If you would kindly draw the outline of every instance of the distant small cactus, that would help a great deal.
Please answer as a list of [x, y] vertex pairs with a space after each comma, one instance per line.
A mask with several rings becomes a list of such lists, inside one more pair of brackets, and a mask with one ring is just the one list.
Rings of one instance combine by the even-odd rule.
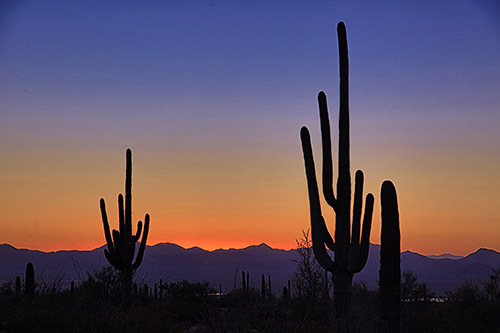
[[262, 298], [265, 298], [266, 294], [266, 289], [265, 276], [266, 275], [262, 274], [261, 279], [261, 294]]
[[21, 291], [21, 280], [20, 276], [16, 276], [15, 285], [15, 291], [16, 295], [19, 295]]
[[288, 299], [289, 297], [289, 295], [288, 290], [286, 286], [284, 286], [283, 289], [283, 299]]
[[27, 301], [29, 302], [33, 301], [35, 293], [35, 287], [36, 289], [35, 280], [34, 269], [33, 265], [30, 261], [26, 266], [25, 287], [25, 296]]

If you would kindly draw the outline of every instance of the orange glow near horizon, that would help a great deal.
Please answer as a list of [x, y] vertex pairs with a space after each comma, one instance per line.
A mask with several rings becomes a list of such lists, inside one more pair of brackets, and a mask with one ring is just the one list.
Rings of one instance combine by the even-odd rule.
[[[296, 247], [295, 239], [301, 237], [301, 231], [309, 228], [307, 193], [301, 157], [295, 148], [296, 156], [269, 153], [257, 154], [252, 158], [235, 153], [229, 159], [216, 153], [196, 161], [184, 154], [166, 160], [139, 150], [134, 154], [133, 187], [133, 209], [134, 221], [142, 220], [146, 212], [151, 213], [150, 245], [169, 241], [187, 248], [196, 246], [209, 250], [221, 248], [238, 248], [265, 243], [275, 248], [291, 249]], [[6, 181], [0, 199], [6, 204], [2, 215], [3, 219], [15, 223], [3, 223], [2, 241], [17, 247], [51, 251], [66, 249], [90, 250], [105, 244], [98, 203], [99, 197], [105, 197], [112, 229], [117, 227], [116, 195], [123, 191], [124, 165], [124, 152], [111, 152], [104, 163], [86, 161], [83, 167], [79, 163], [87, 158], [86, 154], [64, 164], [64, 172], [46, 166], [47, 160], [38, 159], [37, 168], [23, 171], [15, 161], [20, 158], [13, 153], [10, 157], [15, 173]], [[365, 192], [373, 192], [376, 200], [371, 241], [379, 244], [380, 218], [378, 186], [390, 173], [398, 191], [403, 249], [426, 254], [450, 253], [464, 255], [483, 247], [499, 250], [498, 237], [500, 230], [495, 203], [495, 189], [485, 176], [495, 170], [486, 170], [466, 178], [445, 169], [452, 162], [440, 160], [438, 156], [432, 156], [435, 169], [444, 168], [440, 177], [429, 177], [418, 154], [404, 161], [393, 161], [389, 171], [383, 164], [374, 164], [370, 151], [366, 152], [364, 158], [353, 164], [353, 170], [359, 165], [365, 165]], [[332, 233], [334, 215], [323, 201], [323, 212]], [[87, 166], [99, 163], [100, 172]], [[23, 190], [20, 184], [29, 184], [29, 191]], [[45, 169], [42, 176], [34, 170]], [[318, 150], [315, 155], [316, 159], [320, 156]]]

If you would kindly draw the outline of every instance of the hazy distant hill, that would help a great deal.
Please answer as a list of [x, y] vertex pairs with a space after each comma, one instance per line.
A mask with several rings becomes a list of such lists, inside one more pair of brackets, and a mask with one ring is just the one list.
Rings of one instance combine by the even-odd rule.
[[431, 255], [427, 256], [428, 258], [435, 259], [460, 259], [464, 257], [462, 256], [455, 255], [448, 253], [444, 253], [446, 254], [436, 255]]
[[[238, 249], [207, 251], [197, 247], [187, 249], [171, 243], [161, 243], [147, 248], [143, 264], [135, 276], [138, 281], [155, 282], [161, 278], [165, 281], [176, 281], [184, 279], [192, 281], [208, 281], [215, 287], [221, 284], [224, 291], [240, 285], [241, 271], [250, 272], [250, 285], [260, 289], [261, 273], [272, 277], [272, 285], [275, 292], [279, 292], [291, 276], [296, 266], [297, 253], [295, 249], [287, 251], [271, 248], [265, 244]], [[107, 264], [102, 247], [91, 251], [69, 251], [45, 252], [15, 248], [4, 243], [0, 248], [0, 280], [14, 279], [16, 275], [23, 275], [26, 262], [33, 262], [37, 275], [43, 275], [44, 279], [50, 280], [60, 273], [64, 273], [64, 278], [67, 283], [72, 280], [76, 280], [90, 268], [96, 268]], [[407, 250], [401, 254], [402, 270], [411, 270], [417, 273], [419, 281], [428, 283], [432, 290], [438, 293], [448, 290], [467, 279], [474, 280], [487, 278], [493, 268], [500, 268], [500, 253], [492, 250], [480, 249], [473, 253], [457, 259], [441, 258], [430, 258]], [[378, 278], [380, 246], [371, 244], [367, 265], [361, 273], [355, 275], [355, 279], [365, 281], [370, 288], [375, 288]]]

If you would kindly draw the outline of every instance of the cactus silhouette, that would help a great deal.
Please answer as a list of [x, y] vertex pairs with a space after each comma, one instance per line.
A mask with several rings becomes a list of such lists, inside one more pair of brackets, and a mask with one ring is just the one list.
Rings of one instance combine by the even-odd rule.
[[136, 246], [136, 242], [140, 239], [142, 228], [142, 221], [138, 222], [136, 235], [132, 234], [132, 198], [131, 194], [132, 180], [132, 153], [130, 149], [126, 149], [126, 170], [125, 193], [125, 208], [124, 205], [124, 199], [122, 194], [118, 194], [119, 224], [119, 230], [114, 229], [111, 234], [107, 215], [104, 198], [100, 198], [100, 206], [105, 236], [108, 248], [103, 250], [106, 258], [111, 265], [121, 273], [121, 282], [122, 304], [125, 307], [129, 306], [132, 283], [133, 272], [139, 267], [142, 262], [146, 245], [149, 229], [150, 218], [149, 213], [145, 215], [144, 229], [138, 251], [134, 262], [134, 257]]
[[384, 181], [381, 190], [381, 215], [382, 219], [381, 234], [380, 260], [379, 281], [381, 299], [382, 303], [381, 311], [381, 332], [400, 332], [400, 281], [401, 277], [400, 260], [400, 234], [398, 204], [396, 190], [392, 182], [388, 181]]
[[[333, 274], [334, 292], [334, 304], [338, 326], [338, 331], [348, 331], [350, 300], [353, 274], [361, 271], [364, 267], [368, 258], [370, 233], [374, 199], [372, 194], [366, 195], [362, 233], [360, 242], [360, 222], [362, 210], [362, 201], [364, 176], [361, 170], [356, 171], [352, 223], [351, 231], [351, 185], [349, 139], [349, 129], [348, 54], [346, 30], [343, 22], [339, 22], [337, 27], [339, 51], [340, 89], [338, 166], [337, 194], [335, 198], [333, 187], [333, 169], [330, 130], [326, 96], [324, 92], [320, 92], [318, 96], [321, 129], [323, 162], [323, 171], [322, 175], [323, 193], [326, 201], [334, 210], [336, 216], [334, 241], [327, 229], [321, 210], [313, 156], [309, 131], [305, 126], [301, 128], [301, 138], [309, 197], [312, 239], [315, 258], [322, 267]], [[334, 260], [329, 256], [326, 246], [334, 252]]]
[[261, 297], [264, 298], [265, 298], [266, 294], [266, 289], [265, 276], [266, 275], [262, 274], [261, 279]]
[[283, 299], [288, 299], [289, 297], [289, 295], [288, 290], [286, 286], [283, 287], [282, 295]]
[[16, 295], [19, 295], [21, 291], [21, 280], [20, 276], [16, 276], [15, 283], [15, 291]]
[[25, 284], [25, 297], [28, 302], [29, 302], [33, 301], [35, 293], [35, 287], [36, 289], [35, 281], [34, 268], [33, 263], [29, 262], [26, 267]]

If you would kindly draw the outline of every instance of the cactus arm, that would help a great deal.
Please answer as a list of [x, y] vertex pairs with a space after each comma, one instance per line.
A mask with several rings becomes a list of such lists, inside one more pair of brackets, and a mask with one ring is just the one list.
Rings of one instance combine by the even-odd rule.
[[320, 121], [322, 141], [323, 164], [322, 177], [323, 192], [326, 202], [336, 211], [336, 201], [333, 190], [333, 165], [332, 160], [331, 137], [329, 120], [326, 95], [322, 90], [318, 95], [318, 101], [320, 113]]
[[143, 259], [144, 253], [146, 247], [146, 243], [148, 235], [149, 229], [150, 218], [149, 214], [145, 214], [145, 219], [144, 228], [140, 245], [137, 255], [136, 259], [132, 267], [135, 271], [141, 264]]
[[120, 267], [123, 259], [123, 257], [122, 259], [123, 253], [123, 245], [121, 241], [120, 240], [120, 233], [115, 228], [112, 232], [112, 235], [114, 244], [115, 252], [113, 255], [115, 263], [120, 264]]
[[118, 203], [119, 223], [119, 230], [121, 234], [121, 237], [122, 241], [125, 241], [124, 236], [125, 238], [124, 228], [125, 224], [124, 211], [124, 199], [122, 194], [119, 194], [118, 197]]
[[133, 242], [137, 242], [139, 240], [142, 230], [142, 221], [138, 221], [137, 230], [137, 232], [135, 236], [133, 236]]
[[114, 259], [114, 258], [107, 249], [104, 249], [104, 253], [106, 258], [111, 265], [115, 267], [117, 266], [117, 264]]
[[314, 162], [309, 132], [306, 127], [302, 127], [301, 132], [301, 138], [308, 189], [310, 209], [311, 227], [311, 232], [313, 244], [313, 251], [318, 262], [324, 269], [332, 271], [335, 270], [335, 265], [329, 256], [324, 245], [327, 242], [331, 247], [335, 246], [333, 240], [327, 230], [325, 222], [322, 216], [317, 183], [315, 172]]
[[132, 234], [132, 197], [131, 193], [132, 181], [132, 157], [131, 150], [127, 148], [126, 155], [126, 172], [125, 195], [125, 236], [124, 234], [125, 239], [129, 239]]
[[347, 270], [352, 273], [356, 271], [359, 264], [360, 258], [360, 223], [362, 207], [362, 202], [363, 188], [364, 176], [362, 170], [357, 170], [355, 177], [355, 187], [354, 196], [353, 211], [352, 222], [351, 241], [349, 249], [348, 256]]
[[110, 231], [109, 223], [106, 210], [105, 201], [102, 197], [100, 200], [100, 207], [104, 230], [106, 242], [108, 247], [109, 253], [111, 255], [113, 255], [115, 251]]
[[359, 245], [360, 237], [360, 223], [362, 207], [363, 185], [364, 180], [364, 176], [362, 170], [357, 170], [355, 177], [355, 188], [354, 195], [353, 212], [352, 223], [351, 244]]
[[323, 232], [325, 236], [324, 241], [325, 245], [332, 251], [335, 251], [335, 246], [334, 241], [331, 236], [326, 227], [326, 223], [323, 218], [322, 226], [323, 228]]
[[[337, 264], [331, 259], [326, 250], [324, 244], [330, 244], [329, 248], [334, 248], [334, 244], [333, 240], [328, 232], [326, 228], [325, 222], [323, 217], [319, 215], [319, 218], [313, 220], [311, 217], [311, 232], [313, 243], [313, 252], [318, 262], [323, 269], [333, 272], [337, 269]], [[314, 240], [317, 239], [317, 241]]]
[[135, 248], [136, 242], [131, 239], [130, 240], [127, 246], [126, 259], [125, 263], [126, 262], [129, 265], [131, 265], [134, 257], [135, 252]]
[[370, 193], [366, 195], [365, 204], [365, 210], [364, 214], [362, 231], [360, 247], [360, 254], [358, 264], [356, 268], [351, 272], [356, 273], [361, 271], [365, 266], [368, 259], [369, 250], [370, 242], [370, 237], [372, 221], [374, 201], [374, 196]]

